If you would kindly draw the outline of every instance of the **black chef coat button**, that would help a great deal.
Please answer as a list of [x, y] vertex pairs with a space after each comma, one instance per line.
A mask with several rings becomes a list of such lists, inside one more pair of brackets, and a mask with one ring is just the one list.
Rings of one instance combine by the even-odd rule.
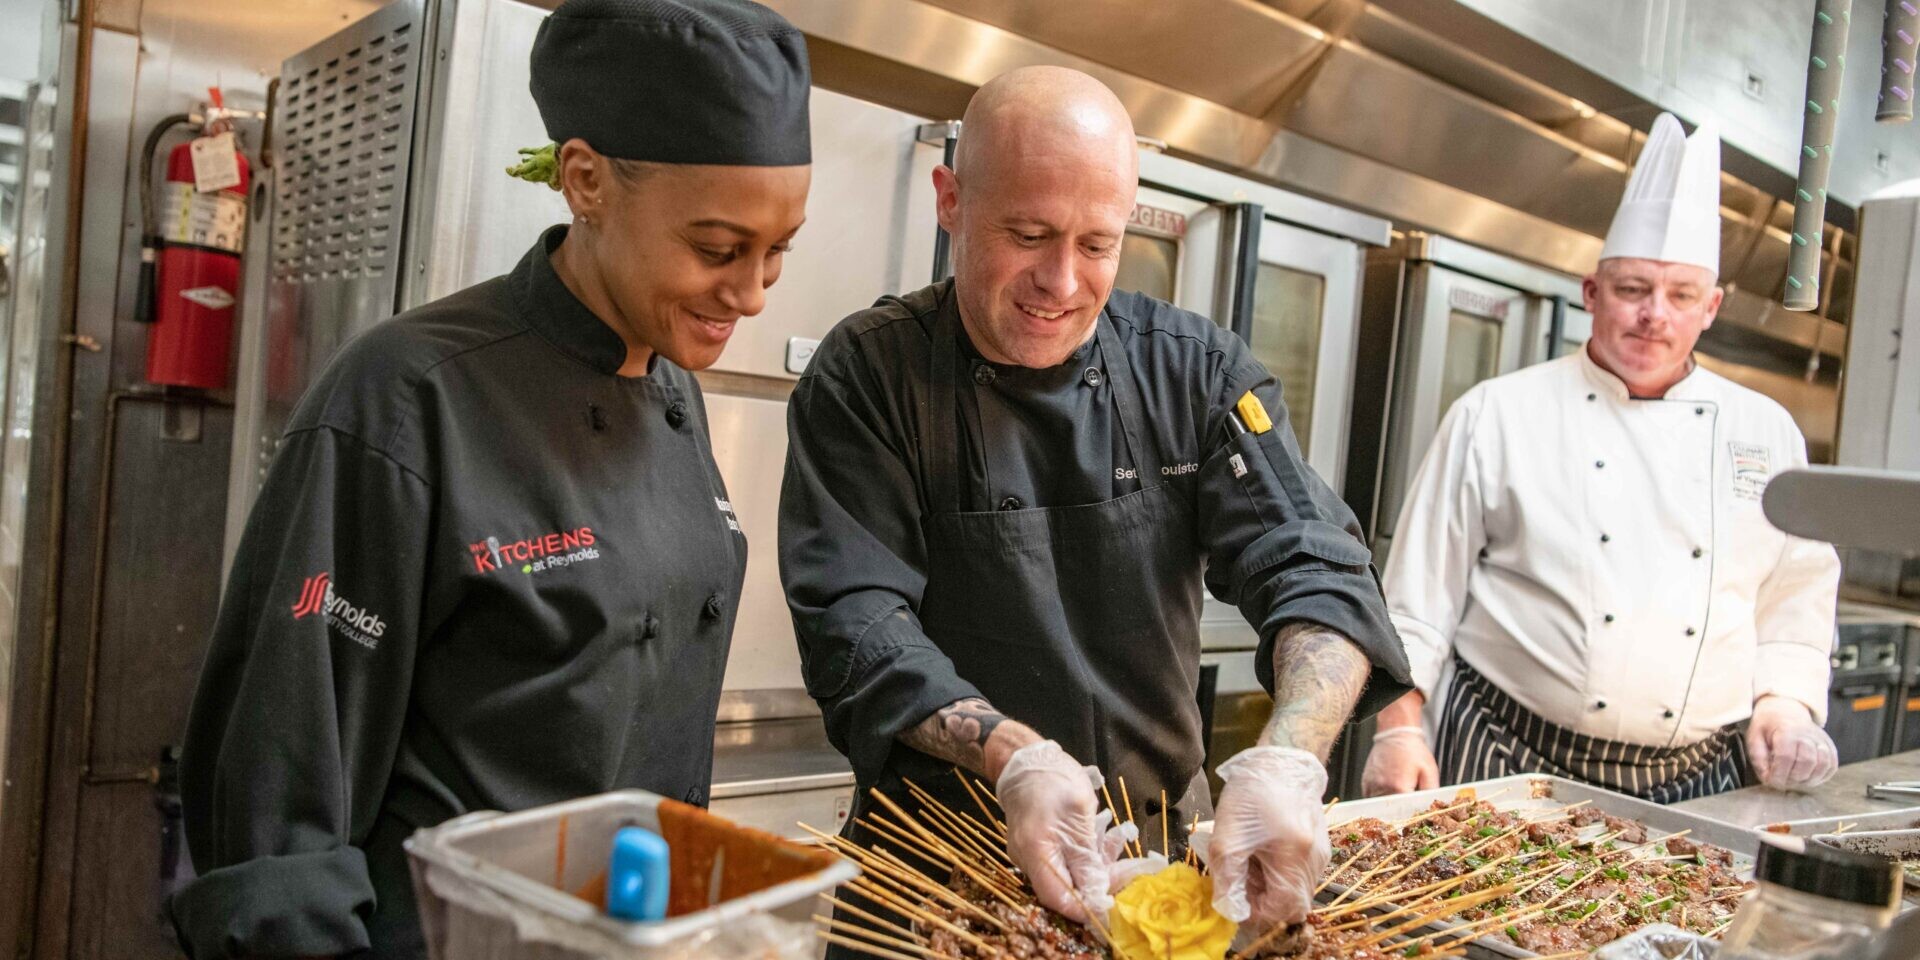
[[1594, 710], [1605, 710], [1607, 705], [1605, 701], [1601, 700], [1595, 702]]
[[989, 385], [996, 379], [997, 373], [993, 367], [985, 364], [975, 366], [973, 373], [973, 378], [976, 383], [982, 385]]
[[1098, 368], [1090, 367], [1083, 372], [1083, 380], [1089, 387], [1099, 387], [1103, 380], [1103, 376]]
[[1694, 547], [1691, 552], [1692, 557], [1699, 558], [1703, 556], [1703, 549], [1698, 547]]
[[1674, 719], [1675, 714], [1672, 709], [1667, 709], [1663, 711], [1663, 719]]
[[607, 429], [608, 423], [605, 412], [596, 405], [590, 403], [588, 408], [590, 427], [596, 431], [603, 431]]
[[670, 426], [677, 430], [683, 425], [687, 418], [687, 408], [683, 402], [676, 401], [667, 408], [665, 417]]
[[1694, 412], [1698, 415], [1704, 415], [1705, 411], [1704, 407], [1696, 407]]
[[1590, 402], [1596, 401], [1598, 395], [1594, 393], [1589, 393], [1586, 398]]
[[1601, 469], [1605, 467], [1605, 460], [1596, 460], [1595, 465], [1596, 469]]
[[1150, 797], [1144, 801], [1145, 812], [1150, 816], [1155, 816], [1159, 815], [1161, 811], [1160, 802], [1157, 797]]
[[1685, 635], [1690, 637], [1696, 635], [1696, 629], [1688, 626], [1685, 630]]
[[650, 614], [644, 618], [642, 626], [642, 639], [649, 640], [653, 639], [658, 636], [659, 626], [659, 620], [654, 616]]
[[1021, 509], [1023, 505], [1022, 501], [1017, 497], [1009, 496], [999, 502], [998, 509], [1002, 511], [1012, 511]]
[[703, 614], [708, 619], [720, 619], [723, 609], [721, 597], [716, 594], [708, 597], [704, 603]]
[[1603, 533], [1600, 537], [1600, 542], [1605, 543], [1610, 542], [1610, 535]]
[[1615, 621], [1615, 616], [1609, 612], [1608, 614], [1604, 614], [1603, 619], [1605, 623], [1611, 623]]

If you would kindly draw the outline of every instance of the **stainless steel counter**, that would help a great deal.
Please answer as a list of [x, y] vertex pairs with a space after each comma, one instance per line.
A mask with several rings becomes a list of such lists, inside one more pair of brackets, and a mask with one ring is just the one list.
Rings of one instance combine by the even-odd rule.
[[711, 810], [733, 821], [793, 839], [808, 837], [796, 825], [803, 822], [822, 831], [838, 831], [848, 815], [855, 781], [848, 761], [828, 742], [818, 715], [806, 718], [758, 720], [721, 724], [716, 728]]
[[1886, 811], [1914, 806], [1915, 801], [1885, 801], [1867, 798], [1866, 787], [1870, 784], [1895, 780], [1920, 780], [1920, 750], [1842, 766], [1830, 782], [1805, 794], [1785, 793], [1763, 787], [1750, 787], [1718, 795], [1676, 804], [1675, 808], [1748, 827], [1778, 822]]

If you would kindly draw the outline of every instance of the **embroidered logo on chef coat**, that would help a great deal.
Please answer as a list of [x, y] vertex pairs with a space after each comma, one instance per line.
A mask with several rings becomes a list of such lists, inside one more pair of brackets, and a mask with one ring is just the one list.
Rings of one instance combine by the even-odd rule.
[[1770, 449], [1764, 445], [1730, 442], [1732, 492], [1737, 498], [1760, 501], [1771, 475], [1770, 464]]
[[714, 501], [717, 508], [725, 518], [730, 531], [738, 533], [743, 532], [731, 505], [730, 501], [722, 498], [715, 497]]
[[365, 606], [355, 604], [336, 592], [328, 572], [323, 572], [304, 579], [298, 601], [291, 608], [294, 620], [322, 614], [331, 628], [345, 637], [370, 649], [377, 649], [378, 642], [387, 627], [382, 618]]
[[505, 542], [496, 536], [468, 545], [476, 573], [487, 574], [517, 565], [521, 573], [534, 574], [600, 558], [598, 539], [591, 527], [581, 527], [573, 530], [556, 532]]

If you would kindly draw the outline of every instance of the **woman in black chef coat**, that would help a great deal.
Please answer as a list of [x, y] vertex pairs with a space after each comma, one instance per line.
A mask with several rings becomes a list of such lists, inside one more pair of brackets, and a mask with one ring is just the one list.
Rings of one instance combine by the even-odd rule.
[[559, 154], [555, 175], [575, 218], [546, 232], [511, 273], [401, 315], [348, 345], [302, 399], [241, 543], [194, 703], [182, 765], [187, 834], [198, 875], [170, 904], [182, 942], [194, 957], [425, 955], [401, 841], [414, 830], [474, 809], [510, 810], [634, 786], [700, 805], [710, 782], [712, 730], [747, 551], [712, 456], [700, 388], [689, 372], [714, 363], [739, 319], [758, 313], [802, 218], [809, 181], [808, 66], [803, 37], [781, 17], [746, 0], [567, 0], [543, 23], [532, 52], [532, 93]]

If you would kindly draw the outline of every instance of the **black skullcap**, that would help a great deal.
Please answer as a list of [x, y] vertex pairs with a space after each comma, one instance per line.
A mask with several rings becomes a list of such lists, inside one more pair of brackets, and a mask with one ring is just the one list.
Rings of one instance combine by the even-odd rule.
[[810, 162], [809, 111], [810, 72], [803, 35], [779, 14], [749, 0], [566, 0], [541, 24], [531, 54], [531, 90], [550, 138], [559, 143], [578, 137], [610, 157], [669, 163], [762, 166], [802, 165]]

